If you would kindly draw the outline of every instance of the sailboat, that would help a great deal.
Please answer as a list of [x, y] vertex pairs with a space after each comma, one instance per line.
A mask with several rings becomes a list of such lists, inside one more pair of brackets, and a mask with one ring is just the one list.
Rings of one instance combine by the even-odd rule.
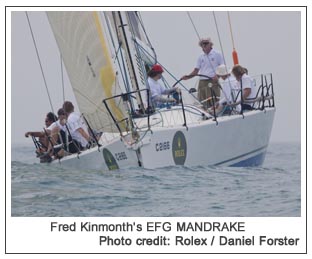
[[[263, 163], [269, 142], [275, 111], [272, 74], [259, 75], [254, 81], [258, 88], [257, 101], [253, 102], [254, 109], [225, 116], [208, 113], [202, 106], [192, 91], [184, 91], [179, 104], [151, 110], [147, 72], [154, 64], [159, 63], [156, 53], [150, 42], [139, 12], [68, 12], [63, 12], [47, 12], [47, 16], [64, 62], [78, 106], [90, 129], [102, 133], [101, 138], [89, 149], [54, 160], [50, 165], [77, 167], [81, 169], [98, 169], [111, 170], [130, 167], [139, 167], [151, 169], [168, 166], [204, 166], [208, 165], [219, 166], [258, 166]], [[176, 81], [184, 90], [180, 80]]]

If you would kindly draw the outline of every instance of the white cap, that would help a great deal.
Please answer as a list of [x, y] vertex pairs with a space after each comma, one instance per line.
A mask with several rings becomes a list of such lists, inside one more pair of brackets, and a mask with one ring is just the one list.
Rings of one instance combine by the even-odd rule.
[[230, 74], [231, 72], [231, 70], [227, 68], [224, 64], [220, 65], [216, 68], [216, 74], [219, 76], [225, 76]]
[[200, 39], [198, 44], [199, 44], [200, 47], [202, 47], [202, 44], [205, 43], [212, 43], [211, 40], [212, 39], [208, 37], [206, 38], [202, 38]]

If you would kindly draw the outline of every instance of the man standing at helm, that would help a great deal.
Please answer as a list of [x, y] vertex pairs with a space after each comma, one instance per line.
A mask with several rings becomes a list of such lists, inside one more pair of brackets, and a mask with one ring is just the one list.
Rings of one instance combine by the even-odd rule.
[[[216, 74], [216, 68], [220, 65], [224, 64], [224, 59], [221, 53], [212, 48], [213, 44], [210, 38], [204, 38], [199, 41], [199, 45], [202, 49], [204, 53], [200, 55], [198, 59], [195, 67], [193, 71], [189, 74], [182, 77], [183, 80], [187, 80], [199, 74], [202, 75], [199, 82], [198, 87], [198, 97], [199, 101], [203, 104], [206, 109], [213, 105], [212, 98], [212, 92], [216, 97], [220, 97], [220, 88], [218, 82], [218, 78]], [[214, 100], [215, 103], [218, 100]]]

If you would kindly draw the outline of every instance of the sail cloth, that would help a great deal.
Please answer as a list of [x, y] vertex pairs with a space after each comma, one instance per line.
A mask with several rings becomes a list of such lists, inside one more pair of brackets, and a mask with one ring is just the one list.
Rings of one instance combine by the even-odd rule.
[[[104, 106], [102, 101], [106, 98], [122, 93], [116, 76], [116, 72], [111, 59], [112, 55], [110, 51], [108, 42], [109, 38], [105, 35], [98, 12], [69, 12], [47, 12], [48, 19], [60, 50], [76, 99], [80, 111], [86, 118], [93, 129], [109, 132], [117, 132], [118, 130]], [[121, 121], [127, 115], [121, 103], [113, 99], [108, 101], [108, 104], [117, 121]], [[123, 125], [119, 126], [124, 129]]]

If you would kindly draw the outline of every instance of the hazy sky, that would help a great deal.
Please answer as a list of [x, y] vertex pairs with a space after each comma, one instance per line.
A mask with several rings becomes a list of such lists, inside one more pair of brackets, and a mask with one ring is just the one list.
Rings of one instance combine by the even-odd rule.
[[[258, 75], [262, 73], [273, 73], [276, 106], [277, 110], [270, 141], [300, 141], [301, 125], [301, 92], [306, 86], [301, 83], [301, 66], [301, 12], [290, 8], [284, 9], [288, 11], [267, 11], [263, 8], [259, 11], [247, 11], [242, 8], [230, 12], [236, 50], [239, 55], [240, 64], [248, 68], [250, 75]], [[51, 110], [27, 21], [25, 12], [13, 12], [11, 22], [11, 59], [12, 65], [11, 78], [12, 90], [11, 94], [12, 142], [32, 142], [24, 137], [25, 132], [31, 130], [41, 130], [44, 124], [45, 114]], [[201, 50], [198, 46], [198, 39], [186, 11], [164, 12], [154, 12], [148, 11], [141, 13], [148, 34], [158, 56], [158, 60], [178, 78], [192, 71]], [[63, 97], [60, 57], [57, 47], [46, 17], [44, 12], [28, 12], [31, 22], [47, 83], [55, 111], [62, 105]], [[199, 12], [189, 12], [201, 37], [211, 37], [217, 50], [221, 50], [212, 11]], [[227, 65], [232, 66], [231, 52], [232, 45], [227, 17], [227, 13], [215, 11], [215, 14]], [[74, 100], [69, 81], [65, 77], [65, 99]], [[189, 87], [197, 86], [196, 79], [187, 81]]]

